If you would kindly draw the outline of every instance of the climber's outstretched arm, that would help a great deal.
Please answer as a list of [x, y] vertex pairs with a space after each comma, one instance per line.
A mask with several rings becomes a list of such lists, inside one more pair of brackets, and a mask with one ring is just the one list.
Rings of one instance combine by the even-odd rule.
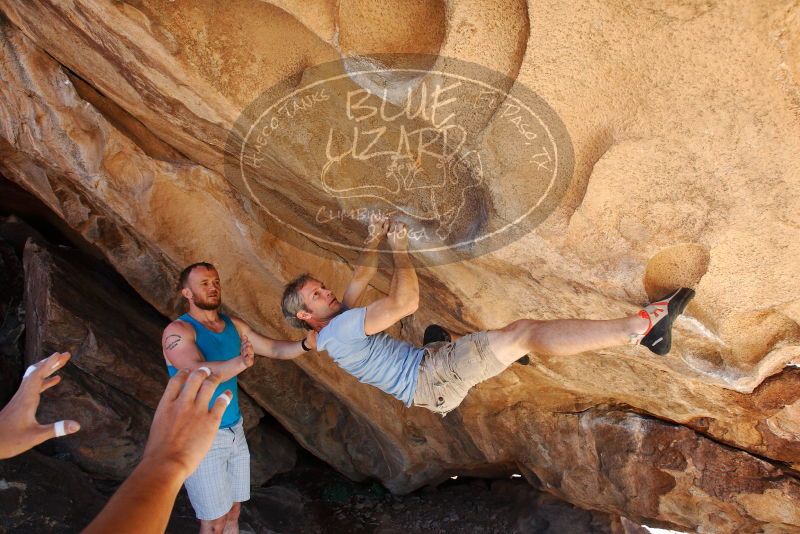
[[388, 232], [390, 224], [389, 220], [385, 218], [381, 218], [373, 221], [368, 228], [368, 236], [364, 245], [364, 250], [359, 257], [352, 277], [346, 289], [341, 302], [348, 308], [355, 308], [377, 271], [378, 265], [378, 258], [379, 245]]
[[[303, 346], [303, 342], [297, 341], [275, 340], [260, 334], [239, 318], [231, 315], [230, 317], [236, 328], [243, 340], [250, 343], [255, 355], [276, 359], [293, 359], [305, 354], [306, 350]], [[316, 349], [316, 337], [317, 333], [313, 331], [309, 331], [306, 336], [305, 343], [306, 347], [312, 349]]]
[[394, 258], [394, 271], [389, 295], [378, 300], [367, 306], [365, 321], [365, 335], [371, 335], [385, 330], [404, 317], [413, 314], [419, 307], [419, 288], [417, 276], [408, 254], [408, 232], [405, 224], [398, 222], [392, 222], [388, 234], [389, 242]]

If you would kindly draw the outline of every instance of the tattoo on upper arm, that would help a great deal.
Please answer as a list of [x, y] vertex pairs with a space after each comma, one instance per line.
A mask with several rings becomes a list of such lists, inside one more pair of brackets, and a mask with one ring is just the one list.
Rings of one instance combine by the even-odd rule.
[[172, 350], [181, 342], [182, 338], [181, 336], [176, 334], [171, 335], [167, 336], [164, 342], [164, 346], [166, 350]]

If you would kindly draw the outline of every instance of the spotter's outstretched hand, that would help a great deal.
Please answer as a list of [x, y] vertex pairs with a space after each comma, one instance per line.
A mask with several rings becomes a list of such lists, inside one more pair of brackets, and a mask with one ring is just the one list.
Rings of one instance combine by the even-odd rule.
[[54, 372], [64, 367], [71, 357], [69, 353], [57, 353], [28, 367], [19, 388], [11, 400], [0, 412], [0, 460], [13, 457], [49, 439], [75, 433], [81, 428], [75, 420], [65, 420], [43, 425], [36, 420], [36, 414], [41, 398], [41, 393], [58, 384], [61, 380], [61, 376], [51, 376]]
[[142, 463], [149, 461], [154, 465], [167, 465], [178, 468], [182, 477], [181, 481], [190, 475], [197, 467], [210, 448], [218, 429], [221, 418], [232, 398], [232, 393], [228, 390], [218, 397], [209, 409], [210, 398], [220, 383], [219, 375], [209, 374], [208, 368], [202, 367], [190, 373], [184, 369], [171, 378], [156, 410], [144, 453]]

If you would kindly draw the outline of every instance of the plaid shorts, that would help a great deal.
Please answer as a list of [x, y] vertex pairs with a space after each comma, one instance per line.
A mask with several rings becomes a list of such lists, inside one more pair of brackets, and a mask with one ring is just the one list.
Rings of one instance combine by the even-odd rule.
[[415, 406], [420, 406], [443, 416], [458, 407], [472, 387], [501, 373], [507, 366], [499, 361], [489, 345], [488, 337], [485, 330], [464, 336], [453, 342], [436, 342], [425, 345], [426, 353], [420, 365], [417, 386], [413, 402]]
[[250, 497], [250, 456], [243, 427], [242, 418], [232, 427], [219, 429], [211, 448], [198, 467], [185, 481], [185, 486], [198, 519], [207, 521], [219, 518], [229, 512], [234, 503], [247, 501]]

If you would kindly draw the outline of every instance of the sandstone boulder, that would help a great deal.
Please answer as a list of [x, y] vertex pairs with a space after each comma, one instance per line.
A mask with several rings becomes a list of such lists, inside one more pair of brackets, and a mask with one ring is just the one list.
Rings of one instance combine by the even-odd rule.
[[295, 465], [297, 457], [297, 444], [276, 422], [265, 422], [269, 418], [264, 418], [257, 427], [253, 428], [247, 434], [247, 441], [251, 457], [251, 486], [260, 487], [275, 475], [290, 471]]
[[[410, 9], [387, 19], [360, 2], [313, 2], [313, 9], [284, 2], [236, 1], [223, 13], [210, 2], [52, 3], [3, 0], [0, 5], [10, 21], [2, 24], [0, 172], [38, 198], [100, 252], [140, 295], [164, 315], [173, 316], [179, 301], [171, 286], [176, 271], [193, 260], [210, 260], [220, 267], [227, 306], [268, 336], [291, 337], [276, 306], [284, 281], [309, 269], [340, 292], [352, 270], [352, 254], [335, 254], [322, 239], [310, 239], [299, 250], [245, 188], [224, 174], [227, 136], [242, 112], [264, 90], [282, 81], [294, 88], [311, 67], [352, 53], [345, 65], [364, 65], [388, 48], [439, 54], [431, 70], [453, 68], [448, 56], [477, 62], [541, 96], [564, 124], [574, 150], [574, 174], [551, 216], [512, 244], [479, 258], [443, 266], [420, 254], [421, 308], [397, 333], [415, 342], [431, 320], [461, 332], [499, 327], [516, 318], [609, 317], [632, 312], [664, 288], [688, 283], [698, 294], [679, 323], [672, 354], [658, 359], [635, 347], [562, 358], [534, 357], [530, 366], [514, 368], [475, 389], [458, 411], [443, 419], [401, 405], [346, 375], [323, 355], [310, 354], [291, 362], [260, 361], [243, 381], [243, 387], [308, 449], [353, 478], [374, 477], [400, 493], [445, 479], [450, 473], [510, 474], [515, 468], [548, 483], [547, 489], [580, 506], [707, 531], [786, 532], [798, 527], [794, 466], [800, 465], [796, 360], [800, 355], [798, 240], [797, 104], [799, 97], [797, 58], [800, 12], [792, 0], [742, 9], [738, 2], [661, 5], [586, 1], [567, 10], [557, 3], [454, 1], [440, 8]], [[323, 197], [318, 158], [307, 147], [330, 127], [324, 114], [265, 151], [265, 186], [275, 204], [310, 228]], [[531, 162], [511, 161], [487, 186], [487, 215], [502, 215], [531, 200], [534, 187], [523, 187]], [[493, 106], [471, 126], [498, 155], [507, 144], [501, 108]], [[329, 227], [326, 240], [353, 242], [364, 228], [349, 220]], [[367, 300], [389, 290], [386, 272], [376, 278]], [[603, 452], [581, 469], [582, 449]], [[742, 469], [731, 481], [729, 463]]]
[[95, 487], [91, 478], [73, 463], [49, 457], [35, 451], [29, 451], [20, 456], [0, 462], [0, 528], [5, 532], [34, 532], [73, 533], [85, 527], [100, 510], [106, 499]]
[[31, 364], [56, 351], [69, 351], [73, 356], [70, 364], [64, 369], [62, 383], [45, 395], [37, 415], [42, 423], [72, 417], [81, 423], [81, 434], [50, 443], [57, 450], [68, 453], [84, 470], [118, 479], [126, 477], [140, 458], [154, 409], [166, 383], [165, 370], [160, 367], [158, 348], [163, 319], [116, 286], [113, 280], [75, 251], [49, 249], [44, 245], [29, 241], [25, 250], [25, 297], [27, 314], [26, 343], [26, 363]]
[[22, 336], [24, 329], [24, 316], [22, 264], [11, 245], [0, 237], [0, 405], [4, 405], [13, 395], [17, 388], [22, 374]]

